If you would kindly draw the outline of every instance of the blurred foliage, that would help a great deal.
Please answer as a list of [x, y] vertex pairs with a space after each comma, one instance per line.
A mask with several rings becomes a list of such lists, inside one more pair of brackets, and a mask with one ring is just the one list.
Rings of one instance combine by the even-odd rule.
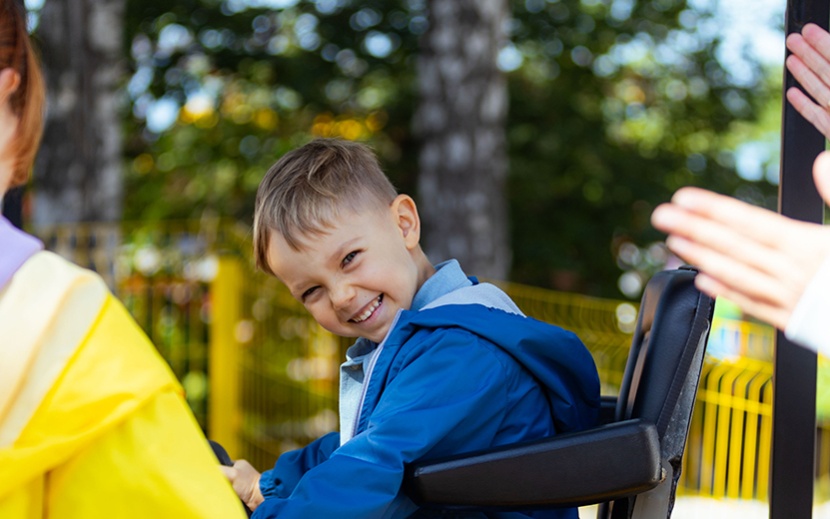
[[747, 131], [737, 123], [754, 119], [781, 89], [757, 66], [750, 77], [734, 78], [716, 56], [719, 44], [714, 13], [693, 9], [681, 0], [623, 1], [546, 2], [529, 0], [514, 8], [513, 41], [526, 60], [511, 76], [511, 115], [510, 120], [512, 203], [515, 278], [527, 283], [608, 295], [621, 269], [629, 271], [627, 295], [637, 297], [642, 281], [666, 262], [666, 253], [648, 220], [654, 207], [683, 185], [698, 185], [726, 193], [752, 195], [757, 201], [775, 190], [768, 183], [742, 194], [743, 181], [735, 174], [734, 133]]
[[[281, 9], [249, 8], [245, 2], [190, 0], [171, 2], [142, 0], [128, 3], [128, 43], [134, 69], [128, 89], [133, 117], [127, 120], [128, 149], [131, 161], [126, 218], [200, 217], [206, 214], [251, 220], [254, 192], [265, 171], [281, 154], [315, 136], [337, 136], [370, 141], [382, 158], [398, 188], [411, 191], [415, 176], [414, 145], [409, 143], [409, 121], [414, 103], [413, 58], [417, 46], [418, 18], [403, 2], [360, 2], [359, 8], [340, 8], [338, 2], [284, 2], [295, 5]], [[165, 122], [171, 112], [179, 116]]]
[[[755, 121], [780, 99], [780, 71], [766, 71], [750, 61], [749, 69], [732, 70], [718, 59], [717, 49], [724, 30], [714, 13], [681, 0], [513, 0], [508, 42], [499, 60], [509, 79], [511, 102], [508, 130], [510, 149], [510, 192], [514, 281], [611, 297], [622, 293], [637, 298], [640, 281], [665, 264], [666, 254], [648, 220], [652, 209], [682, 185], [695, 184], [767, 205], [776, 188], [765, 181], [743, 181], [736, 173], [735, 147], [744, 140], [768, 140]], [[414, 75], [419, 36], [427, 28], [424, 0], [128, 0], [126, 44], [131, 70], [128, 86], [130, 116], [125, 118], [128, 161], [126, 219], [158, 219], [227, 216], [250, 222], [255, 188], [269, 166], [283, 153], [315, 136], [340, 136], [370, 142], [399, 190], [415, 194], [417, 145], [409, 125], [418, 101]], [[429, 211], [429, 200], [419, 200], [422, 211]]]

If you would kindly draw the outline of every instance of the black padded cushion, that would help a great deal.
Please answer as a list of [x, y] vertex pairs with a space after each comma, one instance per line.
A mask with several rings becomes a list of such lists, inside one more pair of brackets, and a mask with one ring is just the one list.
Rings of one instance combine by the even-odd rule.
[[640, 493], [655, 487], [662, 479], [660, 460], [660, 446], [655, 426], [638, 420], [630, 420], [576, 433], [564, 434], [543, 440], [438, 460], [409, 467], [406, 493], [417, 502], [447, 508], [522, 508], [574, 506]]
[[[650, 423], [660, 424], [658, 428], [661, 436], [665, 429], [665, 423], [660, 423], [661, 416], [665, 419], [675, 407], [678, 392], [689, 370], [698, 345], [697, 341], [711, 320], [712, 300], [694, 289], [695, 270], [681, 269], [680, 270], [657, 272], [649, 282], [642, 298], [638, 319], [617, 403], [616, 421], [638, 417]], [[689, 331], [696, 326], [697, 330]]]

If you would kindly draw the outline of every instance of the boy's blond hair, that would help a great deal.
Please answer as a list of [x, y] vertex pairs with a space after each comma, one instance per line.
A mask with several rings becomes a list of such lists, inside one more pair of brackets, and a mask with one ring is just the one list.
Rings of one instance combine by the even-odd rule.
[[253, 227], [254, 253], [257, 267], [272, 275], [267, 256], [271, 230], [278, 232], [295, 251], [300, 249], [300, 238], [309, 234], [324, 233], [327, 226], [343, 210], [359, 211], [369, 208], [386, 208], [394, 201], [397, 191], [383, 172], [374, 153], [368, 146], [355, 142], [337, 139], [316, 139], [284, 155], [267, 172], [260, 184], [256, 196]]

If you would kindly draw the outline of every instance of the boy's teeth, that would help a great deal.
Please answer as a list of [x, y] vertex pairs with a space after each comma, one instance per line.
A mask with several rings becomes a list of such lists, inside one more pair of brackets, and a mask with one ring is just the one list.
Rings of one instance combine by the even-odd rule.
[[366, 311], [365, 311], [359, 316], [353, 319], [354, 322], [358, 323], [368, 319], [376, 309], [380, 306], [381, 300], [381, 296], [379, 296]]

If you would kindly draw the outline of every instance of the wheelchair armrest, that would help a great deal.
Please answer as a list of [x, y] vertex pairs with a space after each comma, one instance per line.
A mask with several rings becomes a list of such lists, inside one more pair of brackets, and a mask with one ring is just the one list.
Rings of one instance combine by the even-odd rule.
[[577, 433], [562, 434], [548, 439], [501, 447], [484, 452], [472, 453], [439, 460], [415, 463], [406, 468], [405, 492], [421, 506], [438, 506], [446, 508], [512, 508], [577, 506], [605, 501], [637, 494], [656, 487], [663, 479], [658, 435], [655, 425], [635, 419], [602, 426]]

